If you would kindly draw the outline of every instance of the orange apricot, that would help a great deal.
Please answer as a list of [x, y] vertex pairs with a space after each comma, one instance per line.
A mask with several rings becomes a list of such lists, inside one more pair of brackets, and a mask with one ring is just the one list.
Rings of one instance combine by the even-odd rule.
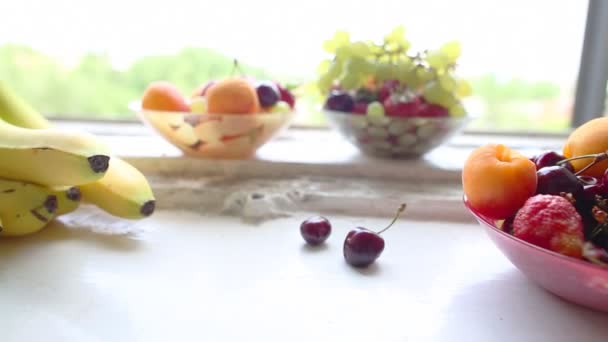
[[507, 219], [516, 213], [518, 209], [522, 207], [526, 200], [535, 193], [537, 184], [536, 166], [530, 159], [502, 144], [488, 144], [474, 149], [466, 160], [462, 172], [462, 181], [464, 193], [471, 208], [491, 219]]
[[[566, 158], [570, 158], [579, 156], [604, 152], [608, 150], [608, 117], [600, 117], [586, 122], [571, 132], [564, 145], [562, 153]], [[608, 167], [608, 160], [599, 162], [583, 172], [582, 174], [597, 177], [601, 177]], [[575, 172], [579, 171], [589, 164], [593, 162], [593, 157], [569, 161], [574, 168]]]
[[190, 109], [185, 99], [177, 88], [169, 82], [165, 81], [155, 81], [148, 86], [144, 93], [142, 101], [142, 109], [151, 110], [181, 112], [188, 112]]
[[260, 105], [256, 90], [250, 81], [240, 78], [228, 78], [217, 82], [209, 87], [206, 92], [207, 104], [207, 109], [209, 113], [224, 114], [251, 114], [260, 112]]

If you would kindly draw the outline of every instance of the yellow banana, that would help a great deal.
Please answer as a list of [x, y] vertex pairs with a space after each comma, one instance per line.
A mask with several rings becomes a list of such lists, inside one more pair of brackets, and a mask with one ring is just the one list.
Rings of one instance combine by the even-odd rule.
[[109, 162], [109, 149], [92, 135], [81, 133], [60, 131], [52, 128], [36, 130], [18, 127], [0, 120], [0, 177], [10, 179], [20, 180], [49, 186], [78, 185], [92, 182], [101, 178], [106, 172]]
[[134, 219], [149, 216], [154, 212], [155, 206], [155, 200], [151, 189], [144, 175], [134, 167], [123, 160], [118, 158], [112, 158], [107, 172], [102, 179], [96, 182], [79, 186], [85, 201], [96, 205], [111, 214], [123, 218]]
[[4, 179], [0, 179], [0, 219], [2, 222], [2, 229], [0, 236], [17, 236], [31, 234], [43, 229], [56, 215], [57, 203], [57, 196], [52, 189], [35, 184]]
[[49, 128], [50, 126], [46, 118], [39, 114], [32, 106], [19, 96], [4, 82], [0, 80], [0, 115], [2, 119], [16, 126], [27, 128]]
[[[145, 176], [137, 169], [125, 161], [112, 156], [108, 169], [102, 178], [81, 187], [83, 201], [93, 204], [113, 215], [124, 218], [135, 219], [151, 215], [155, 208], [155, 198], [152, 190]], [[0, 118], [14, 125], [31, 129], [47, 129], [51, 127], [51, 123], [16, 94], [7, 86], [0, 83]]]

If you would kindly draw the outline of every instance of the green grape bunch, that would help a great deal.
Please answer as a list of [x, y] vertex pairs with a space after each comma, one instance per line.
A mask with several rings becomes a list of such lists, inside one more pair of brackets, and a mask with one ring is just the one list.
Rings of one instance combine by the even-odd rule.
[[398, 26], [391, 31], [379, 42], [367, 40], [353, 41], [347, 31], [337, 31], [332, 38], [323, 43], [323, 48], [330, 56], [319, 64], [317, 71], [318, 77], [316, 83], [318, 89], [325, 97], [336, 88], [353, 94], [362, 89], [376, 91], [389, 81], [398, 81], [401, 90], [406, 89], [409, 94], [414, 94], [424, 99], [425, 103], [436, 104], [449, 110], [450, 114], [457, 116], [465, 115], [462, 99], [472, 94], [470, 83], [456, 75], [461, 49], [460, 43], [456, 41], [447, 42], [436, 49], [412, 52], [410, 41], [406, 38], [404, 26]]

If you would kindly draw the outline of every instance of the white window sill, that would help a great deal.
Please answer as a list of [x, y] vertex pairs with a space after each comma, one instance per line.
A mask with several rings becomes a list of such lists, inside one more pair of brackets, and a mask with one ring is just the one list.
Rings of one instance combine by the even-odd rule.
[[[257, 172], [266, 175], [269, 170], [260, 167], [274, 167], [283, 174], [303, 172], [310, 174], [331, 175], [347, 177], [351, 176], [400, 180], [410, 180], [422, 177], [427, 180], [436, 179], [452, 181], [455, 175], [459, 176], [464, 160], [473, 148], [488, 143], [503, 143], [527, 155], [531, 155], [544, 150], [560, 150], [566, 135], [540, 134], [505, 134], [485, 132], [465, 132], [454, 137], [444, 145], [417, 160], [392, 160], [369, 157], [362, 154], [334, 131], [327, 129], [304, 128], [298, 127], [289, 129], [261, 148], [255, 157], [247, 160], [209, 160], [186, 157], [175, 147], [167, 142], [150, 128], [138, 123], [122, 123], [61, 121], [56, 124], [61, 127], [84, 130], [98, 135], [107, 142], [117, 155], [137, 163], [153, 161], [162, 162], [160, 166], [185, 165], [195, 168], [193, 171], [204, 173], [205, 169], [214, 170], [220, 165], [224, 168], [232, 166], [239, 168], [234, 171], [253, 176]], [[245, 163], [248, 167], [242, 168]]]
[[[548, 149], [559, 150], [564, 137], [557, 135], [526, 136], [483, 133], [467, 133], [453, 137], [450, 141], [420, 159], [412, 160], [394, 160], [374, 158], [363, 155], [335, 132], [325, 129], [291, 128], [260, 149], [256, 157], [246, 160], [215, 160], [184, 157], [181, 152], [149, 128], [137, 123], [108, 123], [58, 122], [61, 127], [85, 130], [98, 135], [107, 142], [117, 155], [126, 159], [150, 177], [159, 200], [159, 208], [188, 210], [221, 213], [229, 209], [231, 214], [251, 219], [270, 218], [299, 211], [336, 212], [351, 215], [390, 217], [402, 201], [408, 202], [410, 217], [428, 220], [473, 221], [462, 205], [461, 168], [469, 152], [477, 146], [490, 142], [501, 142], [529, 155]], [[256, 207], [261, 201], [251, 201], [250, 196], [255, 193], [269, 194], [261, 212]]]

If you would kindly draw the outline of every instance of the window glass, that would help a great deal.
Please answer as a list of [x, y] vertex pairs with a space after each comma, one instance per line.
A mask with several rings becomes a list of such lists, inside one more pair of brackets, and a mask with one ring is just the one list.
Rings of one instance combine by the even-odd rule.
[[21, 0], [0, 2], [0, 13], [4, 13], [0, 30], [0, 76], [48, 116], [114, 119], [136, 119], [126, 105], [140, 96], [148, 83], [157, 79], [172, 80], [186, 95], [210, 78], [224, 77], [231, 73], [234, 58], [238, 59], [244, 71], [258, 77], [278, 79], [296, 87], [302, 110], [298, 118], [300, 124], [324, 124], [325, 120], [317, 109], [322, 98], [308, 87], [308, 83], [315, 80], [317, 64], [326, 57], [321, 45], [339, 29], [348, 31], [355, 38], [379, 40], [396, 26], [403, 25], [414, 49], [434, 48], [449, 40], [459, 40], [462, 46], [459, 73], [471, 82], [475, 95], [467, 100], [467, 110], [478, 117], [469, 127], [487, 129], [560, 131], [567, 127], [572, 111], [587, 9], [587, 1], [476, 1], [470, 0], [448, 1], [378, 0], [368, 4], [339, 0], [322, 2], [273, 0], [208, 1], [178, 0], [160, 2], [115, 0], [97, 1], [58, 0], [50, 1]]

